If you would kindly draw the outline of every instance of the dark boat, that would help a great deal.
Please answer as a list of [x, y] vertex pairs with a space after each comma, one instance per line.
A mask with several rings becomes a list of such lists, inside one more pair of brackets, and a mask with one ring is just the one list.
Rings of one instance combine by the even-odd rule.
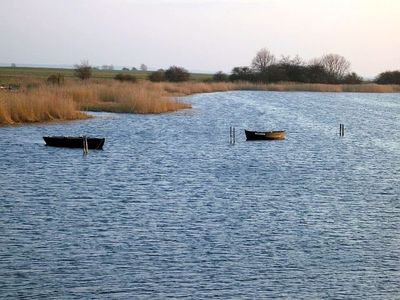
[[281, 140], [285, 139], [286, 133], [285, 131], [251, 131], [245, 130], [246, 138], [248, 140]]
[[[77, 148], [84, 148], [84, 143], [85, 137], [82, 136], [78, 137], [53, 136], [52, 136], [46, 136], [48, 137], [43, 137], [44, 140], [48, 146], [56, 147]], [[101, 150], [102, 150], [105, 140], [105, 138], [96, 138], [86, 137], [88, 148], [88, 149]]]

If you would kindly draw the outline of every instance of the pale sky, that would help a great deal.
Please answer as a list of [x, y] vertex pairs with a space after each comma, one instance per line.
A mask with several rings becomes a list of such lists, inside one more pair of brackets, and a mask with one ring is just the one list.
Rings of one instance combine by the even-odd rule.
[[329, 53], [340, 54], [350, 61], [352, 70], [363, 76], [374, 76], [383, 71], [400, 69], [400, 0], [209, 0], [0, 0], [0, 64], [62, 64], [73, 65], [87, 59], [91, 65], [101, 66], [105, 64], [118, 66], [137, 67], [143, 63], [153, 69], [166, 68], [172, 65], [182, 66], [191, 71], [215, 72], [221, 70], [229, 73], [233, 67], [250, 65], [252, 59], [259, 49], [266, 47], [279, 58], [282, 55], [297, 55], [307, 60]]

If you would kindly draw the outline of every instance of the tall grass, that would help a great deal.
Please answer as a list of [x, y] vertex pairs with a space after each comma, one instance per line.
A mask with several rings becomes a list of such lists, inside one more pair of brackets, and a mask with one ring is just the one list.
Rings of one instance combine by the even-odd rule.
[[367, 93], [393, 93], [400, 92], [400, 85], [380, 85], [371, 83], [369, 84], [314, 84], [285, 82], [283, 83], [261, 84], [257, 84], [244, 82], [240, 82], [235, 84], [235, 89], [242, 90], [253, 90], [276, 91], [297, 91], [320, 92], [344, 92]]
[[184, 103], [168, 96], [171, 95], [163, 89], [162, 86], [145, 81], [136, 84], [128, 83], [111, 82], [96, 84], [75, 85], [63, 87], [66, 93], [71, 93], [74, 100], [82, 110], [102, 111], [132, 113], [147, 114], [155, 114], [176, 111], [180, 109], [191, 108], [190, 104]]
[[102, 81], [92, 81], [88, 83], [69, 81], [63, 86], [42, 85], [34, 88], [25, 88], [16, 92], [0, 91], [0, 124], [9, 124], [35, 122], [42, 122], [56, 120], [69, 120], [87, 118], [88, 116], [80, 111], [102, 111], [147, 114], [155, 114], [175, 111], [191, 107], [191, 105], [178, 100], [174, 97], [202, 93], [236, 90], [292, 91], [333, 92], [359, 92], [382, 93], [400, 92], [400, 85], [386, 85], [368, 84], [346, 85], [310, 84], [287, 83], [265, 84], [258, 84], [243, 82], [204, 83], [200, 82], [169, 83], [165, 82], [155, 83], [147, 81], [141, 81], [136, 84], [104, 80]]
[[71, 96], [61, 93], [43, 88], [39, 88], [31, 91], [19, 92], [0, 92], [0, 124], [8, 124], [27, 123], [52, 121], [71, 120], [88, 118], [88, 116], [78, 110], [76, 105]]

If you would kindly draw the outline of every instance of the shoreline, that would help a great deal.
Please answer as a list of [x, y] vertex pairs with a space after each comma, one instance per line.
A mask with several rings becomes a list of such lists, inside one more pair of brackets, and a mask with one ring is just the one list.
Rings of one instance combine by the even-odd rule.
[[70, 81], [61, 86], [44, 84], [34, 88], [24, 87], [16, 91], [0, 91], [0, 127], [17, 125], [40, 124], [59, 122], [66, 122], [91, 118], [85, 111], [143, 114], [161, 114], [191, 108], [191, 104], [175, 98], [202, 93], [238, 91], [302, 92], [341, 93], [400, 93], [400, 85], [381, 85], [373, 83], [357, 84], [321, 84], [287, 83], [257, 84], [246, 82], [185, 82], [177, 83], [163, 82], [155, 83], [145, 80], [134, 83], [123, 83], [107, 80], [82, 82]]

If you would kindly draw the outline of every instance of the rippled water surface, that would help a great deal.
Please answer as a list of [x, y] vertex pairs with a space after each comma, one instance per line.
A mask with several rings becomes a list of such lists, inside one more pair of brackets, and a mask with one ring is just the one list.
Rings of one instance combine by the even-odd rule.
[[[0, 298], [51, 299], [154, 299], [177, 298], [263, 299], [274, 298], [309, 299], [400, 299], [400, 94], [356, 94], [245, 92], [228, 92], [196, 95], [185, 99], [193, 104], [193, 109], [159, 116], [149, 115], [97, 114], [95, 119], [70, 123], [0, 128]], [[82, 135], [106, 136], [105, 151], [92, 151], [85, 157], [80, 150], [45, 147], [43, 135]], [[245, 142], [244, 128], [258, 130], [287, 129], [287, 140], [272, 142]], [[229, 145], [229, 126], [237, 127], [236, 145]], [[340, 122], [346, 125], [346, 135], [342, 138], [338, 136]]]

